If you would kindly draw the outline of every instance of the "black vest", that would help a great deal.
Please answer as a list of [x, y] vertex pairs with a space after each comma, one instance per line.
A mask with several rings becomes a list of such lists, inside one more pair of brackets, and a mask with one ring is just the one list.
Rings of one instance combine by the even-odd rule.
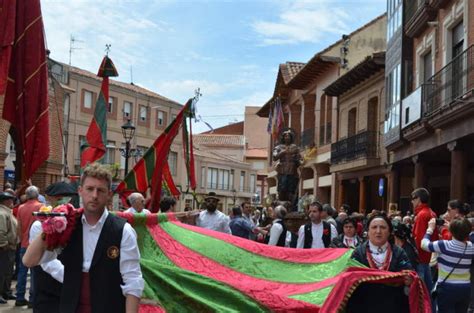
[[[126, 222], [125, 220], [114, 215], [109, 214], [103, 226], [96, 246], [89, 271], [90, 285], [90, 293], [91, 309], [92, 313], [118, 312], [117, 313], [125, 312], [125, 298], [120, 287], [123, 283], [120, 271], [120, 249], [118, 255], [113, 255], [114, 248], [121, 249], [121, 244], [123, 229]], [[82, 236], [83, 232], [82, 222], [80, 218], [68, 244], [58, 258], [65, 265], [64, 274], [64, 282], [61, 295], [60, 308], [60, 313], [75, 313], [80, 298], [82, 274], [83, 254], [83, 240]]]
[[41, 266], [35, 266], [32, 270], [34, 274], [34, 281], [33, 291], [34, 289], [33, 312], [36, 313], [59, 313], [59, 307], [62, 285], [61, 283], [56, 280], [49, 274], [42, 269]]
[[[328, 222], [322, 221], [323, 225], [323, 231], [322, 240], [325, 248], [329, 247], [329, 246], [331, 242], [331, 226]], [[312, 223], [310, 222], [304, 225], [304, 231], [305, 236], [304, 241], [304, 248], [306, 249], [311, 248], [313, 240], [312, 232], [311, 231]]]
[[[281, 233], [276, 245], [276, 246], [285, 247], [286, 239], [286, 235], [287, 229], [283, 221], [277, 221], [278, 224], [282, 225], [283, 229], [282, 233]], [[267, 244], [269, 243], [270, 235], [270, 233], [269, 232], [265, 238], [264, 243]]]

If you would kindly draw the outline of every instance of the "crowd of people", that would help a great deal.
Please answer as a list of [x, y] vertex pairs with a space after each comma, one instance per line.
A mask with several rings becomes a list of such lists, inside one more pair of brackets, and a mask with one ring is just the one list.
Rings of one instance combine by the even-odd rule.
[[[408, 312], [408, 289], [413, 280], [412, 271], [416, 271], [431, 295], [433, 312], [447, 313], [474, 312], [471, 293], [473, 280], [472, 267], [474, 233], [473, 228], [474, 214], [469, 206], [457, 200], [449, 201], [446, 211], [438, 218], [428, 205], [430, 198], [428, 190], [419, 187], [410, 194], [414, 213], [388, 212], [373, 210], [366, 216], [345, 204], [336, 210], [332, 205], [313, 201], [303, 208], [301, 223], [297, 228], [289, 226], [287, 218], [294, 209], [289, 202], [275, 202], [266, 208], [254, 208], [247, 200], [233, 208], [229, 216], [219, 210], [219, 198], [212, 192], [206, 196], [199, 210], [187, 212], [182, 221], [201, 227], [269, 245], [296, 249], [333, 248], [348, 248], [353, 250], [352, 258], [369, 268], [404, 273], [404, 282], [402, 286], [363, 284], [352, 294], [345, 312], [378, 312], [382, 304], [386, 312]], [[107, 212], [107, 204], [112, 193], [110, 189], [111, 177], [100, 165], [91, 165], [82, 176], [78, 192], [67, 183], [56, 183], [47, 188], [43, 198], [37, 186], [29, 185], [26, 189], [15, 191], [8, 184], [0, 195], [0, 305], [14, 299], [16, 306], [32, 306], [35, 312], [90, 312], [92, 308], [104, 308], [105, 303], [115, 303], [113, 312], [125, 312], [126, 307], [136, 311], [144, 285], [139, 265], [139, 255], [135, 231], [127, 222]], [[41, 224], [32, 214], [45, 205], [66, 204], [76, 192], [81, 196], [84, 210], [81, 214], [80, 225], [71, 237], [71, 242], [61, 251], [48, 251], [41, 235]], [[133, 193], [127, 198], [130, 206], [126, 212], [144, 214], [151, 214], [145, 207], [146, 200], [141, 193]], [[160, 212], [178, 211], [176, 199], [165, 197], [160, 202]], [[100, 299], [94, 295], [96, 290], [108, 290]], [[26, 297], [28, 270], [30, 274], [29, 298]], [[16, 294], [12, 290], [12, 279], [16, 279]], [[119, 258], [110, 248], [120, 251]]]

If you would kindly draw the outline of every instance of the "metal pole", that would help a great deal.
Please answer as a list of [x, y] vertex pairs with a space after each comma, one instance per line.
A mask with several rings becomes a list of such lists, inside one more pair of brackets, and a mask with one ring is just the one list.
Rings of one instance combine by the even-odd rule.
[[130, 141], [127, 140], [125, 144], [126, 144], [125, 149], [125, 170], [124, 179], [127, 176], [128, 172], [128, 163], [129, 157], [130, 145]]

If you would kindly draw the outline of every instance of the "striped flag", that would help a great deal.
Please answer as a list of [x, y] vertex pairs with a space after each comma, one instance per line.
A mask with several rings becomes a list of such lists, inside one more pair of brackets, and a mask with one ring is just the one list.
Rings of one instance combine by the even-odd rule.
[[106, 151], [107, 138], [106, 134], [107, 130], [107, 115], [109, 99], [109, 77], [114, 77], [119, 75], [111, 59], [107, 56], [105, 56], [102, 61], [99, 69], [98, 76], [103, 77], [100, 94], [95, 105], [94, 115], [91, 122], [86, 135], [86, 142], [83, 144], [84, 148], [81, 154], [81, 168], [84, 168], [88, 163], [92, 163], [100, 159], [105, 155]]
[[[350, 296], [361, 283], [393, 284], [402, 286], [406, 273], [400, 272], [389, 272], [365, 268], [359, 263], [351, 258], [352, 249], [291, 249], [265, 245], [238, 237], [178, 222], [173, 213], [144, 215], [125, 213], [117, 213], [121, 216], [127, 218], [136, 231], [140, 253], [140, 264], [145, 285], [140, 312], [255, 312], [303, 312], [330, 313], [343, 312]], [[415, 272], [410, 272], [414, 282], [410, 285], [409, 300], [411, 313], [429, 313], [431, 309], [427, 289]]]
[[152, 200], [150, 209], [154, 212], [158, 212], [162, 188], [164, 181], [172, 194], [177, 190], [170, 174], [167, 160], [172, 142], [179, 131], [184, 120], [189, 113], [191, 106], [192, 100], [191, 98], [181, 110], [176, 117], [159, 137], [155, 141], [124, 179], [117, 187], [115, 191], [121, 194], [122, 198], [127, 197], [130, 193], [135, 192], [145, 193], [150, 187], [152, 194]]
[[280, 133], [284, 125], [284, 119], [281, 101], [279, 96], [275, 100], [275, 106], [273, 114], [274, 114], [272, 128], [272, 135], [274, 140], [277, 140]]

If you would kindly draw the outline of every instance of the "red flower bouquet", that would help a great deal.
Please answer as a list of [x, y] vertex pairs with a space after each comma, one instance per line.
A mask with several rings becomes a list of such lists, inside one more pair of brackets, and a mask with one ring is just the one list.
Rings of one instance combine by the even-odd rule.
[[42, 222], [42, 227], [44, 239], [46, 243], [48, 250], [52, 250], [59, 247], [65, 247], [67, 244], [71, 236], [77, 221], [77, 217], [81, 214], [81, 210], [77, 210], [70, 204], [65, 204], [54, 208], [51, 212], [60, 213], [65, 213], [65, 216], [57, 216], [45, 218]]

